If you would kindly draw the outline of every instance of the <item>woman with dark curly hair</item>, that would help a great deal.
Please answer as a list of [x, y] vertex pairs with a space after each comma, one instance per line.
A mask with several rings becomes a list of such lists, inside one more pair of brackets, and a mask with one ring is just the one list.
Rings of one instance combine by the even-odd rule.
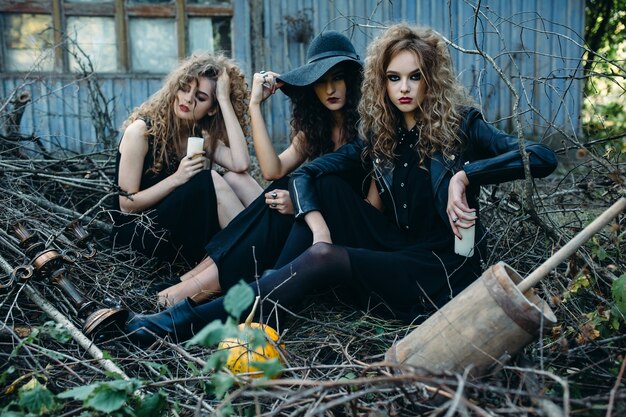
[[[525, 177], [517, 138], [499, 131], [485, 121], [455, 77], [449, 52], [443, 38], [431, 29], [398, 24], [390, 27], [369, 46], [364, 68], [363, 95], [359, 108], [361, 119], [360, 132], [366, 142], [355, 142], [306, 164], [292, 174], [289, 187], [297, 218], [305, 220], [293, 226], [309, 228], [313, 236], [313, 245], [296, 258], [279, 269], [258, 279], [251, 287], [261, 298], [264, 313], [273, 311], [276, 306], [290, 308], [314, 291], [339, 286], [349, 289], [359, 306], [404, 321], [417, 321], [448, 301], [481, 275], [480, 259], [484, 249], [480, 243], [474, 253], [455, 254], [455, 237], [462, 237], [460, 230], [473, 226], [477, 218], [479, 186]], [[134, 316], [125, 329], [136, 343], [151, 343], [155, 336], [184, 340], [212, 321], [227, 318], [222, 297], [198, 306], [189, 298], [158, 314]], [[545, 177], [557, 167], [554, 152], [541, 144], [525, 142], [533, 177]], [[364, 163], [371, 173], [370, 189], [366, 201], [335, 174], [360, 169]], [[483, 233], [477, 233], [479, 243]]]
[[[250, 161], [244, 134], [248, 124], [246, 108], [249, 96], [243, 75], [233, 61], [221, 55], [199, 54], [184, 60], [166, 78], [163, 87], [131, 113], [124, 125], [124, 132], [119, 145], [116, 167], [116, 182], [120, 189], [119, 198], [115, 199], [112, 215], [114, 223], [112, 235], [115, 245], [126, 245], [149, 256], [172, 260], [180, 255], [191, 264], [197, 263], [203, 256], [202, 246], [245, 207], [220, 175], [211, 169], [213, 162], [233, 172], [247, 172]], [[195, 155], [187, 155], [188, 137], [204, 138], [203, 151]]]
[[[206, 247], [208, 257], [195, 268], [181, 277], [182, 282], [159, 292], [159, 302], [165, 305], [175, 303], [187, 297], [199, 301], [229, 288], [241, 279], [252, 279], [256, 274], [273, 267], [293, 224], [293, 208], [288, 189], [288, 175], [305, 162], [334, 151], [357, 139], [358, 104], [360, 97], [361, 72], [362, 67], [353, 45], [347, 37], [337, 31], [325, 31], [313, 40], [307, 52], [307, 64], [281, 75], [271, 71], [262, 71], [254, 75], [249, 108], [254, 146], [262, 173], [266, 180], [275, 181], [226, 228], [215, 236]], [[261, 110], [261, 104], [278, 90], [289, 96], [292, 104], [292, 142], [280, 155], [274, 150]], [[255, 184], [249, 186], [250, 176], [229, 173], [224, 176], [239, 196], [253, 189]], [[360, 188], [364, 173], [349, 178], [355, 188]]]

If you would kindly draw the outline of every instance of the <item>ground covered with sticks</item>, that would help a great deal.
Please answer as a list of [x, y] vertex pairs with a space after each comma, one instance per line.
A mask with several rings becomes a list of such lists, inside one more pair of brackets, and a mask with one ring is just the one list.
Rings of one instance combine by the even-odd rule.
[[[165, 340], [145, 349], [135, 346], [122, 335], [109, 333], [93, 342], [71, 328], [83, 329], [84, 315], [96, 305], [107, 310], [156, 311], [157, 305], [148, 288], [190, 267], [182, 264], [164, 264], [124, 250], [112, 250], [108, 239], [110, 199], [116, 196], [113, 152], [88, 155], [49, 154], [38, 156], [7, 152], [0, 156], [0, 377], [0, 409], [3, 416], [42, 415], [84, 416], [99, 415], [141, 416], [160, 415], [368, 416], [457, 415], [567, 416], [626, 416], [626, 383], [624, 377], [626, 346], [626, 260], [624, 256], [625, 218], [623, 212], [535, 288], [557, 316], [558, 324], [538, 337], [513, 358], [503, 354], [481, 378], [472, 376], [470, 367], [460, 373], [433, 372], [385, 362], [385, 351], [417, 327], [384, 320], [333, 301], [329, 294], [311, 298], [291, 315], [280, 331], [285, 366], [277, 379], [253, 378], [229, 373], [215, 357], [216, 344], [195, 345], [175, 344]], [[525, 277], [624, 193], [624, 165], [595, 154], [593, 149], [563, 159], [559, 171], [546, 180], [536, 181], [530, 202], [523, 181], [482, 190], [481, 207], [491, 253], [485, 267], [503, 261]], [[484, 338], [497, 338], [498, 334], [485, 334]]]

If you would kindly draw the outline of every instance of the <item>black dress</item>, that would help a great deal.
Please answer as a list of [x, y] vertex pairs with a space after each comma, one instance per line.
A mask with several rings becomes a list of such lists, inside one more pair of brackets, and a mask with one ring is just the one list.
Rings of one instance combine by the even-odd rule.
[[[211, 171], [203, 170], [181, 186], [177, 188], [151, 209], [136, 214], [125, 214], [120, 211], [119, 198], [115, 196], [111, 213], [114, 225], [111, 236], [115, 247], [129, 245], [132, 249], [151, 257], [172, 261], [182, 258], [192, 265], [201, 260], [204, 255], [203, 246], [220, 229], [217, 211], [217, 201]], [[179, 162], [178, 158], [170, 158], [170, 166], [156, 173], [149, 170], [153, 163], [153, 155], [154, 137], [148, 137], [149, 148], [144, 161], [140, 190], [145, 190], [176, 172]], [[116, 164], [116, 183], [119, 184], [119, 165], [121, 155], [118, 150]]]
[[205, 247], [206, 254], [214, 261], [218, 268], [221, 291], [226, 291], [242, 279], [251, 280], [273, 266], [276, 258], [282, 249], [294, 221], [293, 215], [286, 215], [272, 209], [266, 204], [264, 194], [275, 189], [288, 189], [288, 176], [273, 182], [245, 209], [240, 213], [221, 231], [212, 238]]
[[[301, 167], [291, 175], [289, 187], [297, 219], [301, 219], [308, 213], [318, 210], [323, 214], [330, 231], [333, 244], [318, 242], [249, 286], [262, 300], [258, 321], [268, 321], [273, 327], [285, 311], [281, 306], [290, 309], [312, 293], [342, 286], [341, 297], [348, 293], [351, 297], [345, 301], [356, 301], [365, 309], [406, 321], [419, 321], [460, 292], [481, 275], [480, 258], [485, 246], [481, 242], [480, 223], [476, 227], [478, 236], [473, 257], [469, 258], [454, 254], [454, 235], [449, 225], [446, 210], [450, 178], [462, 168], [468, 177], [471, 185], [465, 189], [469, 206], [478, 210], [477, 196], [481, 185], [523, 178], [524, 168], [516, 137], [504, 134], [486, 123], [476, 109], [469, 109], [461, 122], [459, 134], [464, 143], [463, 149], [447, 158], [440, 151], [421, 161], [416, 146], [419, 136], [419, 127], [410, 131], [399, 128], [395, 157], [389, 167], [377, 160], [369, 161], [384, 208], [380, 211], [373, 207], [338, 174], [362, 169], [363, 142], [357, 141]], [[185, 316], [189, 320], [175, 329], [191, 333], [213, 320], [228, 318], [223, 296], [194, 307], [186, 300], [164, 313], [181, 323], [177, 316]], [[531, 174], [536, 178], [546, 177], [557, 167], [555, 153], [544, 145], [526, 142]], [[161, 315], [138, 320], [132, 327], [150, 325], [162, 334], [172, 332], [159, 325]], [[291, 230], [309, 228], [305, 222], [297, 220]]]
[[[289, 177], [286, 176], [271, 183], [259, 197], [230, 222], [228, 226], [214, 236], [205, 247], [207, 253], [218, 267], [220, 287], [224, 293], [242, 279], [250, 282], [267, 270], [274, 267], [277, 260], [283, 249], [294, 224], [294, 216], [282, 214], [266, 205], [264, 194], [275, 189], [282, 189], [287, 190]], [[346, 182], [346, 186], [350, 189], [351, 194], [362, 195], [364, 181], [366, 174], [364, 170], [356, 170], [342, 175]], [[299, 243], [303, 251], [309, 246], [311, 242]]]
[[429, 171], [429, 158], [420, 166], [419, 153], [413, 149], [419, 139], [419, 129], [416, 125], [410, 132], [401, 127], [398, 132], [399, 137], [394, 164], [393, 179], [390, 191], [379, 190], [385, 209], [381, 212], [350, 191], [343, 181], [331, 175], [318, 178], [315, 185], [321, 210], [330, 230], [333, 243], [344, 247], [349, 255], [352, 276], [347, 283], [362, 306], [382, 314], [409, 321], [442, 305], [481, 275], [480, 244], [472, 257], [468, 258], [454, 253], [454, 236], [436, 210]]

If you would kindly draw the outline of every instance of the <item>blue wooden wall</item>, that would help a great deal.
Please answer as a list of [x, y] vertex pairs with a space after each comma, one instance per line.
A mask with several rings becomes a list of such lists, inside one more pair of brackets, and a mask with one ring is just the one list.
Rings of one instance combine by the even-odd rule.
[[[578, 79], [582, 53], [584, 22], [584, 0], [485, 0], [476, 14], [477, 1], [443, 0], [336, 0], [324, 1], [302, 0], [235, 0], [235, 15], [233, 21], [233, 48], [235, 57], [249, 74], [262, 69], [284, 72], [305, 62], [306, 44], [297, 42], [289, 36], [286, 17], [305, 16], [310, 19], [314, 35], [325, 29], [343, 30], [353, 41], [360, 55], [364, 56], [368, 42], [390, 23], [400, 21], [432, 26], [453, 43], [451, 50], [459, 77], [480, 103], [487, 118], [507, 130], [512, 130], [513, 96], [490, 63], [479, 55], [472, 52], [479, 48], [492, 57], [504, 76], [511, 80], [521, 99], [519, 110], [526, 133], [540, 140], [561, 130], [565, 133], [579, 132], [582, 97], [582, 81]], [[75, 152], [92, 152], [100, 147], [88, 112], [89, 100], [85, 83], [72, 75], [0, 74], [0, 104], [18, 88], [30, 90], [34, 99], [26, 110], [21, 127], [23, 134], [36, 133], [50, 147], [57, 145]], [[99, 75], [104, 94], [110, 98], [116, 127], [120, 127], [129, 112], [159, 88], [162, 77], [127, 74]], [[282, 148], [288, 143], [289, 101], [279, 92], [264, 108], [268, 127], [277, 147]], [[261, 38], [252, 35], [249, 18], [255, 7], [262, 7], [263, 22]], [[252, 65], [252, 55], [262, 48], [262, 64]]]
[[[462, 82], [479, 102], [487, 118], [507, 130], [513, 129], [513, 97], [493, 66], [480, 56], [463, 50], [475, 50], [479, 48], [492, 57], [504, 76], [510, 79], [521, 98], [519, 110], [526, 133], [540, 140], [560, 130], [564, 133], [578, 132], [580, 125], [579, 115], [582, 104], [582, 83], [579, 78], [584, 28], [584, 0], [494, 0], [482, 1], [476, 16], [477, 1], [447, 0], [401, 0], [388, 1], [366, 0], [333, 0], [326, 2], [307, 0], [284, 1], [265, 0], [265, 42], [268, 53], [267, 67], [281, 73], [305, 62], [306, 46], [289, 40], [286, 33], [276, 29], [285, 26], [285, 16], [296, 16], [303, 13], [310, 17], [316, 34], [326, 28], [343, 31], [352, 39], [360, 55], [364, 56], [368, 42], [391, 22], [403, 21], [433, 27], [454, 44], [451, 48], [454, 64]], [[280, 103], [272, 103], [266, 114], [277, 141], [283, 140], [287, 131], [284, 126], [289, 118], [288, 102], [283, 98]], [[477, 34], [475, 42], [474, 27]]]

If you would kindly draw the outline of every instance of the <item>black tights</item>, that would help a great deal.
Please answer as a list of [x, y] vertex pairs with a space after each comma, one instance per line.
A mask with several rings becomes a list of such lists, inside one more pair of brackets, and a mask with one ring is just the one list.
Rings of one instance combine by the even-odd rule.
[[[320, 289], [329, 289], [352, 278], [349, 256], [345, 248], [327, 243], [318, 243], [310, 247], [294, 260], [276, 271], [261, 278], [249, 284], [256, 294], [260, 295], [262, 303], [256, 314], [258, 320], [262, 321], [275, 326], [276, 315], [271, 314], [276, 304], [289, 308], [297, 304], [305, 297]], [[223, 307], [224, 296], [210, 302], [196, 306], [193, 310], [208, 323], [216, 319], [225, 320], [228, 315]], [[250, 313], [251, 307], [241, 314], [243, 319]], [[279, 307], [276, 311], [280, 314], [282, 311]]]
[[274, 269], [279, 269], [289, 264], [308, 249], [312, 246], [313, 236], [308, 225], [304, 222], [295, 221], [293, 225], [281, 252], [281, 253], [274, 266]]

